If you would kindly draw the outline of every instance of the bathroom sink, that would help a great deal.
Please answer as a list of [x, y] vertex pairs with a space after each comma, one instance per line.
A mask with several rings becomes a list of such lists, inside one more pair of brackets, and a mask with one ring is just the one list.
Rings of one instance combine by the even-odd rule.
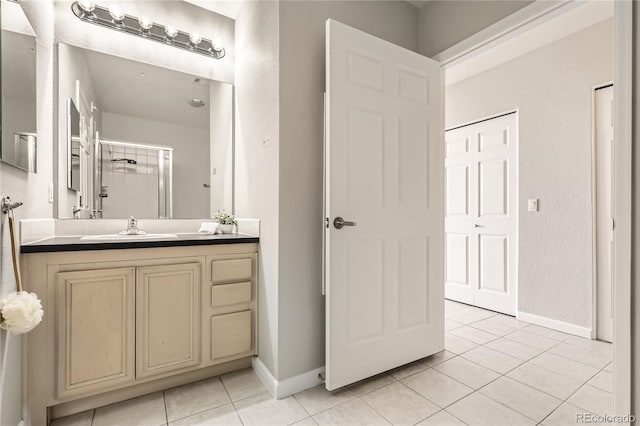
[[150, 234], [136, 235], [105, 234], [103, 235], [90, 235], [84, 236], [79, 239], [83, 240], [108, 241], [134, 241], [156, 239], [160, 239], [177, 238], [177, 234], [158, 234], [148, 233]]

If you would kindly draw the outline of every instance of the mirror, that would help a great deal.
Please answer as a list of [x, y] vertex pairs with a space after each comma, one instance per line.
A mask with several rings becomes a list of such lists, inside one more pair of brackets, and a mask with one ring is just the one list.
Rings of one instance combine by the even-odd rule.
[[68, 149], [68, 155], [69, 173], [67, 183], [68, 188], [76, 191], [80, 191], [80, 163], [81, 155], [80, 132], [80, 115], [78, 109], [72, 99], [67, 99], [67, 129], [68, 139], [67, 143]]
[[36, 123], [36, 44], [35, 33], [21, 8], [19, 4], [6, 1], [2, 1], [1, 32], [0, 36], [1, 44], [1, 73], [2, 89], [1, 106], [2, 114], [1, 119], [2, 129], [0, 149], [0, 158], [2, 162], [28, 172], [37, 172], [36, 160], [37, 146]]
[[233, 166], [233, 85], [65, 44], [58, 44], [59, 77], [58, 88], [60, 102], [68, 101], [69, 109], [60, 115], [69, 121], [61, 126], [59, 153], [69, 153], [59, 158], [59, 169], [65, 171], [68, 185], [59, 185], [59, 218], [90, 217], [110, 219], [143, 218], [210, 218], [220, 209], [232, 210]]

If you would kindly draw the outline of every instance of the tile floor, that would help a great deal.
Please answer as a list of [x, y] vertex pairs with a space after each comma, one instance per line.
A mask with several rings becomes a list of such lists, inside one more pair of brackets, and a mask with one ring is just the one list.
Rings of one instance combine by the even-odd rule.
[[511, 317], [453, 302], [445, 301], [446, 323], [445, 351], [354, 385], [341, 391], [328, 393], [322, 385], [280, 400], [273, 400], [252, 370], [248, 369], [107, 406], [54, 421], [52, 426], [217, 425], [385, 425], [389, 424], [406, 425], [575, 425], [576, 413], [612, 414], [612, 344], [579, 338], [541, 327], [521, 322]]

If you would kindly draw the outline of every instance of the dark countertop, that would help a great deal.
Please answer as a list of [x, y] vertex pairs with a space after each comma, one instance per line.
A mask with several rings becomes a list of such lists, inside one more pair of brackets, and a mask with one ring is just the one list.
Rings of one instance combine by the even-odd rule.
[[259, 237], [241, 234], [223, 234], [211, 235], [194, 233], [184, 234], [176, 233], [177, 238], [164, 238], [128, 241], [100, 240], [93, 240], [87, 239], [83, 240], [78, 236], [62, 236], [49, 238], [21, 245], [21, 253], [36, 253], [93, 250], [133, 249], [144, 248], [171, 247], [227, 244], [248, 243], [259, 243]]

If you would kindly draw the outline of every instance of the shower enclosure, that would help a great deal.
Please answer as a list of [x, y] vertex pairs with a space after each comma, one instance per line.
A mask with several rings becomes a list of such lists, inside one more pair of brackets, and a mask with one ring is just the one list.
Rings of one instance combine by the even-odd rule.
[[96, 212], [97, 217], [104, 218], [119, 218], [133, 216], [140, 218], [173, 218], [172, 195], [173, 148], [171, 147], [125, 141], [107, 140], [96, 137], [95, 176], [96, 187], [94, 188]]

